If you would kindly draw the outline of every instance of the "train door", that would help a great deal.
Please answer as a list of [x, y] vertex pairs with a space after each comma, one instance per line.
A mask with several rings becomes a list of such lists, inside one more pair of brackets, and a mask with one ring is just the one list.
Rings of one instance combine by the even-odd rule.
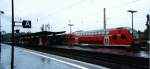
[[109, 36], [105, 36], [104, 39], [104, 44], [105, 46], [109, 46]]

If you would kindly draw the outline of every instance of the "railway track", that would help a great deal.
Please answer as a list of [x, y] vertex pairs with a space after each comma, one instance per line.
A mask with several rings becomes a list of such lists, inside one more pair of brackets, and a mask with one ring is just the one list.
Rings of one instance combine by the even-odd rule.
[[60, 54], [58, 53], [61, 52], [60, 55], [63, 56], [75, 59], [82, 61], [83, 61], [95, 64], [104, 66], [109, 67], [115, 69], [144, 69], [148, 68], [148, 65], [145, 63], [148, 63], [148, 60], [146, 59], [131, 57], [123, 56], [119, 56], [110, 54], [106, 54], [91, 52], [83, 51], [71, 50], [60, 49], [56, 50], [59, 51], [59, 52], [54, 52], [54, 54]]
[[147, 58], [131, 57], [129, 56], [123, 56], [108, 54], [101, 53], [91, 52], [83, 51], [79, 50], [75, 50], [71, 49], [71, 50], [59, 48], [55, 48], [51, 47], [49, 48], [43, 47], [39, 47], [35, 46], [37, 47], [31, 46], [33, 47], [22, 46], [25, 48], [26, 48], [39, 51], [47, 53], [49, 53], [57, 55], [66, 57], [74, 59], [81, 61], [82, 61], [94, 64], [103, 66], [113, 69], [148, 69], [149, 67], [149, 59]]

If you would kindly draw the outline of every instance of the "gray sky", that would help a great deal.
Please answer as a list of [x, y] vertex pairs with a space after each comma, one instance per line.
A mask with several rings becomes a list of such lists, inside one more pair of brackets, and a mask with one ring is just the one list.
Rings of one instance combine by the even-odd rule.
[[[73, 29], [73, 31], [80, 30], [86, 30], [84, 31], [90, 30], [103, 29], [103, 8], [106, 8], [107, 28], [126, 27], [131, 27], [131, 13], [128, 13], [127, 10], [137, 10], [138, 12], [134, 14], [134, 27], [136, 30], [140, 30], [142, 31], [146, 28], [145, 24], [146, 20], [146, 15], [149, 14], [150, 14], [150, 7], [149, 9], [150, 4], [150, 0], [14, 0], [15, 14], [15, 20], [20, 20], [20, 18], [23, 20], [31, 20], [32, 22], [32, 29], [21, 29], [22, 32], [26, 31], [30, 31], [35, 32], [40, 31], [40, 28], [42, 24], [50, 24], [52, 28], [50, 29], [53, 31], [61, 31], [65, 30], [65, 31], [69, 32], [69, 28], [67, 24], [69, 23], [69, 19], [71, 23], [74, 24]], [[0, 10], [2, 10], [6, 13], [2, 16], [1, 15], [2, 21], [2, 29], [8, 32], [11, 32], [11, 0], [0, 0]]]

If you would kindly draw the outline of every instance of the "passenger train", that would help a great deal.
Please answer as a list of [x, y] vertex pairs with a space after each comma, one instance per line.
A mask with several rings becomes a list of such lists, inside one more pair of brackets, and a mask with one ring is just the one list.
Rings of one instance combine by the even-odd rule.
[[[46, 31], [42, 32], [39, 32], [28, 34], [17, 36], [15, 38], [15, 44], [19, 44], [34, 46], [43, 46], [48, 47], [46, 46], [65, 44], [66, 46], [66, 44], [70, 46], [99, 46], [103, 47], [110, 46], [108, 47], [113, 46], [111, 47], [117, 46], [130, 47], [132, 43], [135, 40], [133, 39], [137, 39], [139, 38], [138, 33], [136, 30], [133, 30], [133, 37], [132, 34], [132, 29], [127, 27], [119, 27], [121, 28], [117, 28], [102, 30], [96, 30], [86, 31], [74, 32], [70, 34], [66, 34], [63, 32], [50, 32]], [[61, 34], [62, 33], [64, 34]]]
[[103, 30], [97, 30], [85, 31], [75, 32], [71, 34], [66, 34], [66, 37], [65, 38], [67, 43], [70, 44], [82, 46], [127, 46], [125, 47], [131, 46], [132, 43], [134, 39], [138, 39], [139, 38], [138, 34], [136, 30], [133, 30], [133, 37], [132, 34], [132, 29], [127, 27], [120, 27], [118, 28], [109, 29]]

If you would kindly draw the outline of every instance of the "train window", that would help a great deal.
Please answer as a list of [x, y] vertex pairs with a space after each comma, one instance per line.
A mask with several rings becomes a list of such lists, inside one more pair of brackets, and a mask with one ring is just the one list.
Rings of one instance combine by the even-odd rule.
[[91, 35], [91, 32], [89, 32], [89, 35]]
[[95, 32], [93, 32], [93, 35], [95, 35]]
[[103, 32], [101, 32], [103, 36], [104, 34], [106, 33], [102, 31]]
[[112, 35], [112, 39], [116, 40], [117, 38], [117, 36], [116, 35]]
[[103, 35], [105, 35], [105, 31], [103, 31]]
[[96, 35], [98, 35], [98, 32], [96, 32]]
[[94, 35], [94, 32], [92, 32], [92, 35]]
[[93, 35], [96, 35], [96, 32], [93, 32]]
[[92, 36], [93, 35], [96, 33], [92, 32]]
[[100, 35], [103, 33], [99, 32]]
[[91, 33], [87, 32], [87, 36], [88, 35]]
[[89, 35], [89, 32], [87, 32], [87, 35]]
[[91, 32], [91, 35], [93, 35], [93, 32]]
[[126, 39], [126, 36], [123, 34], [121, 34], [121, 39]]
[[96, 32], [93, 32], [93, 35], [96, 35]]
[[90, 32], [87, 32], [87, 35], [90, 35]]
[[96, 32], [94, 32], [94, 35], [96, 35]]
[[100, 34], [100, 32], [97, 33]]
[[90, 35], [92, 35], [90, 31], [89, 34]]
[[100, 34], [102, 35], [103, 33], [101, 30]]
[[109, 34], [108, 30], [106, 33], [107, 34]]
[[75, 33], [78, 35], [79, 35], [79, 33]]
[[86, 37], [88, 34], [88, 32], [86, 32]]
[[93, 35], [93, 32], [91, 32], [91, 35]]
[[88, 33], [86, 31], [85, 33], [86, 37]]
[[96, 33], [99, 34], [99, 32]]

